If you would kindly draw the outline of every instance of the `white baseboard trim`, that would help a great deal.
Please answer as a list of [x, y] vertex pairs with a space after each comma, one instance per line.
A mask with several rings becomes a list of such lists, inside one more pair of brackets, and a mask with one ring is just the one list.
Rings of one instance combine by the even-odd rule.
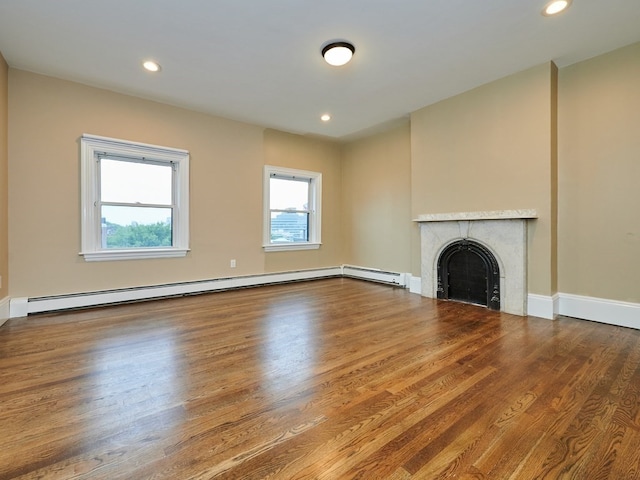
[[1, 300], [0, 301], [0, 326], [2, 326], [10, 317], [10, 299], [11, 298], [7, 297]]
[[290, 282], [342, 276], [342, 267], [329, 267], [317, 269], [253, 275], [151, 286], [147, 286], [112, 290], [45, 297], [24, 297], [11, 299], [10, 306], [10, 318], [23, 317], [29, 314], [68, 309], [79, 308], [179, 296], [209, 292]]
[[640, 329], [640, 304], [569, 294], [560, 294], [560, 309], [559, 313], [566, 316], [631, 328]]
[[[421, 294], [421, 277], [416, 277], [408, 273], [387, 272], [375, 269], [346, 265], [342, 266], [305, 270], [262, 274], [178, 283], [44, 297], [25, 297], [7, 298], [0, 300], [0, 326], [10, 318], [24, 317], [28, 314], [154, 299], [265, 285], [334, 277], [350, 277], [408, 287], [411, 293]], [[553, 319], [560, 315], [625, 327], [640, 329], [640, 304], [568, 294], [561, 293], [551, 296], [528, 294], [527, 315], [548, 319]]]
[[422, 292], [421, 281], [421, 277], [412, 276], [411, 274], [407, 274], [409, 277], [409, 287], [410, 293], [420, 294], [421, 296]]
[[551, 297], [533, 294], [528, 294], [528, 304], [527, 315], [548, 319], [553, 319], [560, 315], [630, 328], [640, 329], [640, 304], [564, 293], [560, 293]]
[[557, 317], [559, 309], [559, 295], [550, 296], [552, 297], [534, 294], [528, 294], [527, 299], [527, 315], [534, 316], [541, 318], [553, 320]]

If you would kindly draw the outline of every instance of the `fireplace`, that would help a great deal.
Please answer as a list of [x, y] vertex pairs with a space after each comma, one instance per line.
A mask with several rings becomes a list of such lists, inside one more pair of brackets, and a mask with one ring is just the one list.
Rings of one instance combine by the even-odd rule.
[[441, 298], [485, 305], [489, 308], [523, 316], [527, 311], [527, 221], [537, 218], [535, 210], [502, 210], [486, 212], [464, 212], [420, 215], [416, 221], [420, 223], [421, 237], [421, 292], [424, 297]]
[[493, 310], [500, 310], [500, 285], [499, 266], [494, 256], [489, 250], [479, 243], [468, 239], [462, 239], [449, 244], [442, 252], [438, 258], [437, 271], [437, 298], [453, 300], [485, 306]]

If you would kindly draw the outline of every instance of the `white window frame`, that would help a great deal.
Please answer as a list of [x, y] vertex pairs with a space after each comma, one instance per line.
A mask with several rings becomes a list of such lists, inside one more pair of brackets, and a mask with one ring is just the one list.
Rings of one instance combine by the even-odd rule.
[[[185, 150], [134, 142], [87, 134], [81, 136], [81, 253], [86, 261], [100, 261], [179, 257], [184, 257], [189, 250], [189, 152]], [[124, 249], [102, 249], [99, 174], [99, 157], [108, 155], [139, 160], [147, 160], [162, 164], [172, 164], [174, 168], [172, 232], [173, 246]]]
[[[264, 209], [263, 232], [263, 247], [266, 252], [280, 251], [303, 250], [318, 249], [321, 244], [321, 209], [322, 187], [322, 174], [317, 172], [265, 165], [264, 169], [263, 184], [263, 201]], [[270, 179], [274, 176], [282, 178], [299, 179], [309, 180], [309, 241], [305, 242], [275, 243], [271, 243], [271, 218], [270, 195]]]

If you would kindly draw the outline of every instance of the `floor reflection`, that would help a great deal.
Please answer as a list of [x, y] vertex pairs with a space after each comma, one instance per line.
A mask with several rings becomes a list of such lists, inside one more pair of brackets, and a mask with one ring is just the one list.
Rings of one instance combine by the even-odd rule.
[[271, 305], [268, 315], [264, 319], [263, 333], [264, 341], [261, 353], [261, 362], [265, 383], [265, 387], [275, 394], [294, 388], [312, 376], [316, 362], [317, 348], [316, 342], [318, 338], [317, 327], [312, 320], [312, 316], [308, 310], [304, 308], [291, 311], [284, 301]]
[[93, 420], [97, 426], [113, 430], [117, 425], [120, 429], [120, 435], [132, 436], [149, 435], [154, 431], [169, 428], [177, 422], [181, 415], [181, 409], [175, 407], [183, 390], [182, 382], [178, 370], [175, 340], [171, 329], [159, 328], [157, 330], [140, 332], [126, 332], [101, 340], [96, 346], [93, 360], [94, 370], [90, 380], [96, 397], [90, 402]]

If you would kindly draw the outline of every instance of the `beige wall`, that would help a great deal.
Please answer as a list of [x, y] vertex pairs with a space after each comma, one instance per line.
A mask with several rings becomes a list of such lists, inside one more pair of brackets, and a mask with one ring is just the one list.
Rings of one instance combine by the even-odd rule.
[[343, 159], [342, 168], [344, 208], [343, 212], [345, 263], [394, 271], [410, 272], [412, 265], [412, 231], [418, 229], [411, 220], [411, 172], [410, 127], [408, 123], [391, 131], [350, 143], [343, 148]]
[[342, 188], [340, 154], [340, 146], [335, 143], [273, 130], [267, 130], [264, 137], [265, 153], [265, 164], [269, 165], [313, 171], [322, 173], [322, 246], [317, 250], [308, 250], [288, 252], [269, 252], [265, 254], [265, 267], [267, 272], [307, 269], [330, 266], [336, 266], [342, 264]]
[[[9, 217], [11, 297], [39, 296], [232, 276], [285, 269], [340, 264], [340, 190], [339, 157], [335, 145], [267, 132], [262, 128], [9, 68], [9, 199], [11, 207]], [[80, 256], [79, 159], [79, 137], [86, 133], [190, 150], [190, 215], [191, 251], [186, 258], [104, 262], [87, 262]], [[291, 252], [278, 254], [278, 260], [262, 251], [262, 177], [265, 160], [282, 165], [321, 170], [325, 176], [323, 247], [313, 258]], [[230, 269], [230, 259], [236, 259], [238, 268]]]
[[0, 52], [0, 275], [2, 282], [0, 289], [0, 301], [8, 296], [9, 292], [8, 288], [9, 282], [8, 251], [8, 66]]
[[417, 111], [411, 116], [412, 172], [412, 217], [427, 213], [534, 208], [540, 217], [530, 225], [528, 286], [530, 293], [550, 295], [555, 293], [554, 248], [554, 165], [552, 127], [555, 65], [545, 64], [491, 83]]
[[[343, 145], [244, 124], [12, 69], [0, 60], [0, 183], [6, 196], [8, 167], [10, 212], [6, 222], [6, 197], [0, 196], [0, 268], [3, 281], [0, 298], [58, 294], [246, 274], [322, 267], [346, 263], [420, 274], [419, 241], [413, 218], [423, 213], [524, 208], [536, 208], [540, 218], [531, 225], [529, 241], [529, 292], [548, 295], [560, 292], [640, 303], [640, 134], [640, 43], [557, 71], [553, 64], [541, 65], [424, 108], [412, 114], [410, 125]], [[79, 219], [79, 137], [83, 132], [187, 149], [191, 152], [191, 253], [184, 259], [86, 263], [78, 254], [80, 242]], [[264, 163], [323, 172], [323, 245], [319, 251], [262, 252], [262, 175]], [[7, 269], [7, 231], [11, 252]], [[237, 269], [228, 267], [231, 258], [237, 259]]]
[[640, 42], [633, 45], [560, 70], [559, 86], [559, 288], [561, 292], [623, 301], [640, 302]]

